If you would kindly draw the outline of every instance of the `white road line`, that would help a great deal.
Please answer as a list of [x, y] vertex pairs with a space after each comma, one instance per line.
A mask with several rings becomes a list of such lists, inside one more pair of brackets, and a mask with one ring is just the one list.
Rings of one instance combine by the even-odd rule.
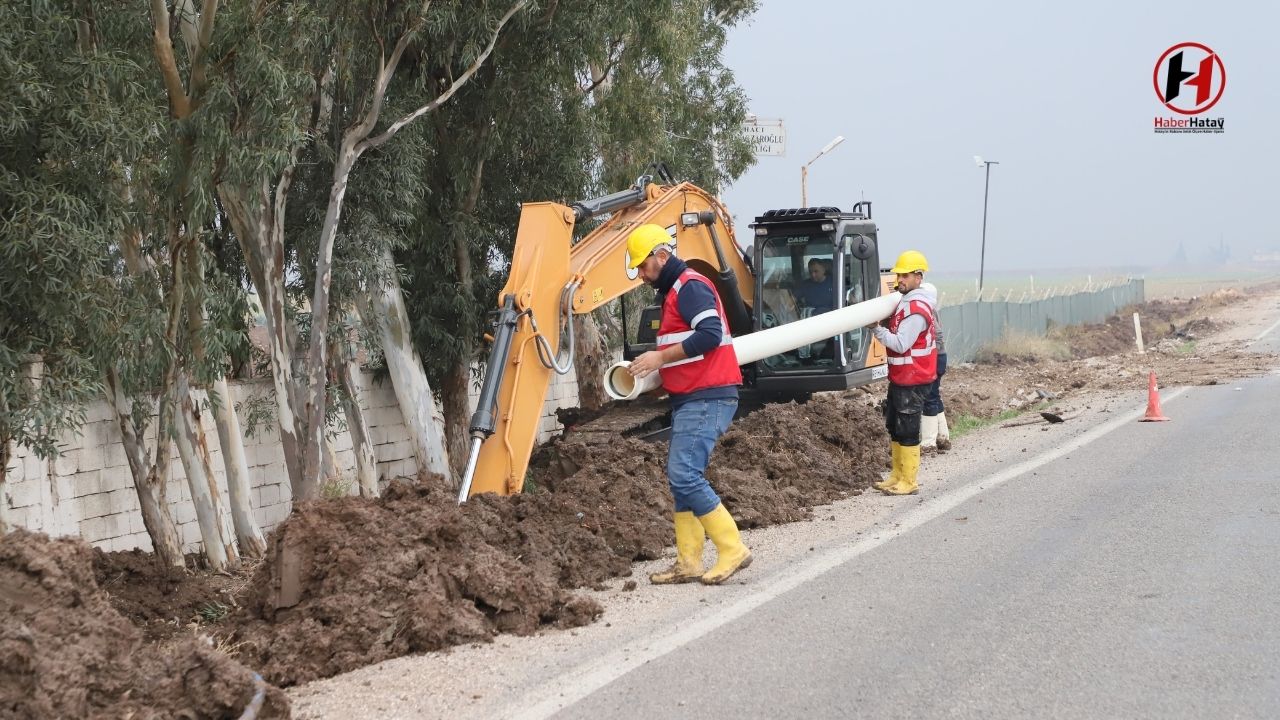
[[[1142, 417], [1145, 407], [1099, 425], [1057, 448], [988, 477], [927, 501], [901, 518], [895, 527], [881, 529], [878, 537], [867, 537], [851, 545], [832, 549], [792, 571], [774, 577], [757, 588], [755, 592], [722, 609], [715, 610], [670, 633], [616, 650], [566, 672], [542, 691], [527, 699], [532, 703], [510, 717], [522, 720], [541, 720], [579, 701], [633, 670], [670, 653], [735, 620], [787, 592], [950, 511], [978, 494], [992, 489], [1068, 454]], [[1170, 401], [1187, 392], [1190, 388], [1184, 387], [1165, 394], [1162, 401]]]
[[1278, 327], [1280, 327], [1280, 321], [1278, 321], [1272, 325], [1265, 330], [1260, 334], [1254, 338], [1252, 342], [1256, 342], [1264, 338]]

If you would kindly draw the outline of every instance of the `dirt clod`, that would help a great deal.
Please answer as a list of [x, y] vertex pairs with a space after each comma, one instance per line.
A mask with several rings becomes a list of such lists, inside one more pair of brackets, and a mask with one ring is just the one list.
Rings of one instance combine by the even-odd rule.
[[[6, 619], [0, 626], [0, 716], [30, 718], [211, 718], [238, 717], [258, 690], [251, 672], [201, 638], [186, 637], [163, 646], [144, 642], [141, 632], [114, 609], [94, 578], [91, 547], [76, 538], [51, 539], [44, 535], [17, 530], [0, 537], [0, 616]], [[289, 702], [278, 689], [262, 685], [266, 698], [259, 718], [289, 717]]]

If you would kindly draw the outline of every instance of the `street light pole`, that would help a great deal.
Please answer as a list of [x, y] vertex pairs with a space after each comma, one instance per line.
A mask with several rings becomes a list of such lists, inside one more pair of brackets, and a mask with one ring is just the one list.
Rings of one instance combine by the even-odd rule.
[[808, 207], [807, 196], [807, 173], [808, 167], [821, 157], [843, 142], [845, 138], [838, 135], [824, 147], [821, 150], [815, 157], [803, 166], [801, 170], [802, 188], [802, 207]]
[[974, 156], [975, 161], [979, 167], [985, 167], [985, 173], [986, 177], [984, 191], [984, 202], [982, 236], [980, 255], [980, 273], [978, 293], [978, 299], [980, 302], [984, 281], [985, 255], [985, 241], [987, 222], [987, 214], [989, 191], [990, 165], [999, 164], [998, 161], [985, 161], [979, 156]]

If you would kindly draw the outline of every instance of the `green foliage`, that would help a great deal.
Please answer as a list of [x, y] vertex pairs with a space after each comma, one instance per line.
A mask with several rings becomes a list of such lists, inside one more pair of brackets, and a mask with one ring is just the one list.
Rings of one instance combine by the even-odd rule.
[[435, 113], [424, 192], [410, 206], [414, 217], [398, 253], [416, 345], [422, 350], [430, 381], [439, 385], [450, 369], [474, 360], [480, 336], [489, 329], [484, 314], [495, 307], [514, 242], [520, 203], [543, 200], [567, 202], [628, 187], [653, 161], [668, 161], [677, 176], [713, 189], [744, 172], [753, 159], [739, 127], [746, 113], [746, 98], [720, 60], [727, 29], [754, 10], [754, 3], [720, 3], [696, 0], [617, 5], [572, 0], [546, 5], [509, 27], [490, 62], [452, 102]]
[[[184, 44], [180, 17], [170, 18], [179, 98], [170, 98], [154, 53], [152, 16], [146, 3], [11, 3], [0, 26], [0, 436], [53, 454], [57, 435], [79, 423], [78, 406], [100, 396], [105, 369], [118, 370], [140, 428], [147, 423], [162, 376], [177, 363], [201, 382], [254, 360], [245, 336], [260, 310], [249, 305], [247, 262], [224, 201], [230, 189], [268, 210], [288, 168], [296, 168], [284, 203], [286, 314], [302, 353], [308, 341], [315, 257], [344, 133], [365, 118], [378, 73], [399, 37], [413, 29], [373, 136], [440, 94], [481, 55], [512, 0], [446, 0], [425, 4], [285, 0], [277, 3], [220, 3], [209, 47], [193, 52]], [[752, 157], [738, 130], [747, 102], [720, 58], [727, 29], [753, 12], [755, 2], [675, 0], [623, 5], [563, 0], [531, 3], [505, 27], [493, 55], [452, 99], [364, 155], [350, 175], [333, 260], [331, 306], [337, 319], [368, 289], [401, 277], [416, 341], [433, 382], [472, 359], [506, 272], [522, 202], [568, 201], [628, 186], [652, 161], [667, 161], [679, 176], [713, 189], [744, 172]], [[39, 393], [20, 377], [20, 367], [37, 355], [45, 365]], [[389, 248], [398, 268], [384, 261]], [[179, 319], [176, 337], [165, 331]]]
[[[120, 259], [112, 240], [128, 226], [131, 203], [123, 189], [130, 180], [129, 172], [153, 143], [141, 118], [148, 91], [140, 82], [140, 68], [127, 51], [100, 48], [92, 25], [80, 25], [62, 4], [31, 3], [20, 10], [6, 9], [0, 28], [0, 440], [15, 440], [46, 456], [56, 453], [56, 437], [81, 423], [80, 404], [101, 394], [100, 363], [112, 354], [113, 332], [135, 307], [113, 281]], [[20, 377], [20, 365], [33, 356], [43, 357], [43, 378], [38, 390]], [[118, 28], [119, 17], [104, 18], [108, 29]]]

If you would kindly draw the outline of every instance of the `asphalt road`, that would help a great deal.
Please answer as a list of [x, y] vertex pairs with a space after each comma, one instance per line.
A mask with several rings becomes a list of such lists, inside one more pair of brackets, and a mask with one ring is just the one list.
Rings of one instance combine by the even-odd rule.
[[[1170, 423], [1123, 422], [1069, 453], [971, 495], [893, 538], [856, 555], [616, 678], [557, 714], [565, 718], [769, 717], [967, 718], [1056, 717], [1191, 718], [1280, 717], [1280, 453], [1275, 413], [1280, 406], [1280, 376], [1271, 376], [1192, 390], [1164, 406]], [[1262, 351], [1280, 343], [1279, 329], [1254, 345]]]

